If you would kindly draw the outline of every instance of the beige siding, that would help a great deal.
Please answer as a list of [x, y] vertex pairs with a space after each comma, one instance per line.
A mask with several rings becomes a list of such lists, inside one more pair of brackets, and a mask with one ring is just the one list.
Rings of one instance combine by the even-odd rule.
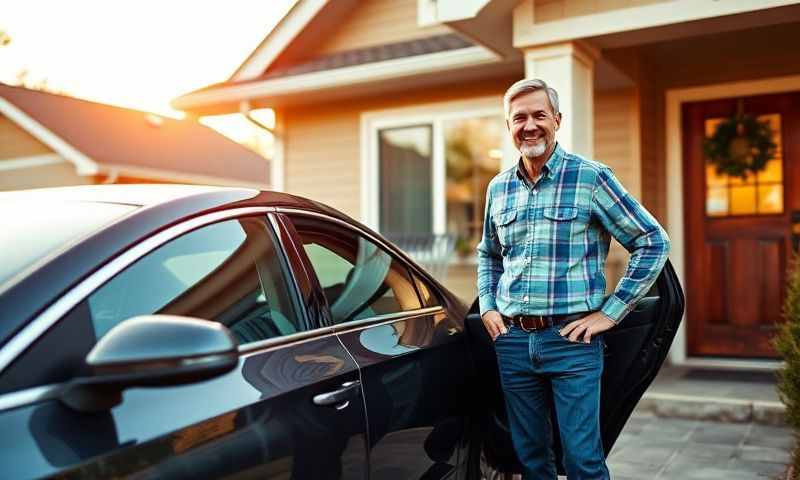
[[[638, 199], [642, 200], [641, 193], [639, 119], [639, 94], [635, 88], [611, 91], [595, 92], [594, 119], [594, 144], [595, 158], [613, 169], [616, 176], [631, 194]], [[607, 291], [612, 291], [623, 274], [629, 257], [626, 251], [614, 240], [611, 247], [606, 265]]]
[[595, 14], [625, 8], [642, 6], [657, 3], [667, 2], [672, 0], [535, 0], [534, 8], [535, 16], [535, 23], [541, 23], [550, 21], [561, 20], [572, 17]]
[[51, 149], [6, 117], [0, 114], [0, 159], [34, 156], [43, 154], [54, 153]]
[[336, 31], [320, 46], [319, 55], [384, 44], [388, 44], [445, 33], [452, 31], [444, 26], [434, 26], [421, 28], [417, 24], [417, 0], [364, 0], [358, 5]]
[[82, 177], [77, 175], [73, 164], [65, 161], [61, 163], [22, 169], [8, 170], [0, 172], [0, 190], [4, 191], [9, 190], [15, 190], [50, 187], [89, 184], [93, 183], [92, 177]]
[[638, 198], [641, 194], [639, 168], [638, 107], [637, 93], [635, 89], [627, 89], [608, 92], [599, 92], [595, 93], [594, 118], [594, 155], [597, 160], [609, 166], [614, 170], [615, 174], [632, 194]]

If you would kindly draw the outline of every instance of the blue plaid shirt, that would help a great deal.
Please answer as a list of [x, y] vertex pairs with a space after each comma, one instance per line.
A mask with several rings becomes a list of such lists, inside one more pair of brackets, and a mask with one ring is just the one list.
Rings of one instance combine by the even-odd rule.
[[[532, 185], [521, 163], [497, 175], [488, 186], [482, 239], [478, 247], [478, 282], [480, 313], [495, 309], [506, 316], [522, 314], [555, 315], [599, 310], [616, 322], [620, 321], [648, 291], [667, 260], [669, 240], [665, 231], [648, 211], [626, 191], [607, 166], [566, 152], [558, 145], [542, 169], [540, 178]], [[631, 253], [627, 270], [611, 296], [605, 297], [606, 283], [604, 270], [611, 234]]]

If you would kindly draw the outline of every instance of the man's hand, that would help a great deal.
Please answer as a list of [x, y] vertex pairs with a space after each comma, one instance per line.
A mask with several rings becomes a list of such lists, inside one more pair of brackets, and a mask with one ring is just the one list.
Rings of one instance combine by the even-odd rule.
[[490, 310], [485, 312], [481, 318], [484, 326], [492, 339], [494, 342], [499, 335], [507, 333], [507, 329], [498, 311]]
[[571, 322], [561, 329], [559, 333], [563, 336], [568, 337], [571, 342], [578, 342], [581, 338], [584, 343], [590, 343], [592, 336], [608, 330], [617, 325], [607, 316], [601, 312], [597, 311], [586, 316], [578, 320]]

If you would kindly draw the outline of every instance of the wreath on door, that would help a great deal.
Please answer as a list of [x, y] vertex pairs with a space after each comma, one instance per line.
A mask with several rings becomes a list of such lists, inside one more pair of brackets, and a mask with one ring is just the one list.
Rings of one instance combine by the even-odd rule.
[[777, 146], [773, 140], [773, 133], [768, 122], [759, 120], [752, 116], [741, 113], [741, 103], [739, 113], [721, 122], [711, 137], [706, 138], [703, 146], [705, 154], [709, 162], [716, 167], [717, 173], [745, 179], [751, 174], [757, 173], [763, 170], [770, 159], [774, 158]]

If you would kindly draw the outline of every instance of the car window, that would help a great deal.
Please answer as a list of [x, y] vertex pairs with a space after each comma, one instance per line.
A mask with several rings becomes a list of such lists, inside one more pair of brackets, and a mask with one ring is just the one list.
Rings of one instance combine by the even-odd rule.
[[439, 301], [434, 292], [436, 291], [429, 283], [418, 275], [414, 274], [414, 279], [416, 284], [424, 307], [432, 307], [441, 305]]
[[88, 310], [97, 339], [101, 337], [121, 321], [138, 315], [153, 314], [168, 314], [194, 317], [217, 321], [227, 326], [241, 344], [257, 341], [298, 332], [299, 324], [287, 287], [287, 282], [271, 236], [263, 219], [254, 217], [216, 223], [188, 233], [162, 246], [145, 256], [112, 279], [87, 298]]
[[168, 314], [194, 317], [220, 322], [229, 328], [241, 345], [293, 333], [301, 329], [299, 312], [289, 291], [290, 278], [278, 253], [272, 233], [264, 218], [248, 217], [209, 225], [187, 233], [157, 248], [122, 271], [79, 303], [4, 372], [0, 384], [0, 393], [38, 385], [59, 382], [84, 374], [86, 356], [96, 342], [114, 326], [131, 317], [146, 314]]
[[294, 216], [292, 220], [327, 299], [333, 322], [339, 323], [387, 314], [413, 310], [422, 308], [406, 265], [377, 245], [354, 230], [329, 222], [305, 216]]

